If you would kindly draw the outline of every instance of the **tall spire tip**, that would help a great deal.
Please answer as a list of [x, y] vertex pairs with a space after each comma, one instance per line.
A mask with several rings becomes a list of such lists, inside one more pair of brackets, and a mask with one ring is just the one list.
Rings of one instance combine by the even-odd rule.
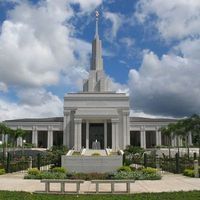
[[96, 18], [96, 28], [95, 37], [98, 37], [98, 24], [99, 16], [99, 12], [96, 10], [95, 14]]

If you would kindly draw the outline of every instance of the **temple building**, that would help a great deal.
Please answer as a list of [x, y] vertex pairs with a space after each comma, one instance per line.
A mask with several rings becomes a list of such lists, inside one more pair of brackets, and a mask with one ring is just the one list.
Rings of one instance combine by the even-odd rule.
[[[168, 125], [170, 123], [177, 121], [174, 119], [155, 119], [134, 117], [130, 117], [129, 96], [124, 93], [116, 93], [110, 89], [109, 79], [106, 75], [104, 71], [102, 53], [102, 44], [98, 32], [98, 18], [96, 18], [96, 30], [93, 42], [92, 43], [92, 54], [89, 75], [88, 79], [83, 81], [83, 88], [82, 92], [73, 93], [69, 93], [64, 96], [64, 105], [63, 109], [64, 117], [28, 119], [24, 119], [6, 120], [5, 123], [10, 127], [14, 129], [20, 128], [28, 131], [29, 132], [26, 137], [26, 142], [34, 144], [35, 147], [50, 148], [54, 145], [64, 145], [71, 149], [78, 151], [83, 148], [92, 149], [94, 141], [98, 141], [100, 145], [99, 148], [102, 149], [109, 148], [115, 151], [121, 149], [125, 149], [127, 145], [139, 146], [143, 148], [151, 148], [156, 146], [167, 145], [167, 141], [165, 137], [159, 130], [160, 127]], [[22, 145], [22, 139], [18, 137], [18, 145]], [[176, 139], [170, 142], [175, 145]], [[1, 138], [4, 140], [7, 138]]]

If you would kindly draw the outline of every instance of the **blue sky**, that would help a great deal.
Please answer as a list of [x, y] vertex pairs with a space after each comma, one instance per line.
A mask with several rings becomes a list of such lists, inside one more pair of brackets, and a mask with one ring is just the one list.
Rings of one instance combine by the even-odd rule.
[[99, 10], [99, 32], [103, 45], [104, 68], [108, 76], [112, 78], [112, 87], [118, 92], [126, 92], [130, 97], [131, 115], [147, 117], [183, 117], [200, 112], [200, 81], [198, 77], [200, 70], [200, 2], [193, 0], [188, 1], [184, 0], [169, 1], [155, 0], [80, 0], [48, 0], [0, 0], [0, 106], [1, 120], [22, 117], [41, 117], [62, 115], [62, 104], [64, 93], [81, 91], [82, 85], [82, 79], [87, 78], [91, 53], [91, 42], [94, 36], [95, 24], [95, 10]]

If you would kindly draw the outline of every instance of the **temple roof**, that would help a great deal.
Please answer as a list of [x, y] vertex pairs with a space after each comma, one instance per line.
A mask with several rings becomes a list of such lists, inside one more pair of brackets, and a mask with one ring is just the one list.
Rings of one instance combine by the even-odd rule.
[[130, 117], [130, 122], [175, 122], [179, 119], [171, 118], [151, 118], [137, 117]]
[[[62, 122], [64, 121], [64, 117], [54, 117], [50, 118], [27, 118], [19, 119], [7, 120], [4, 122]], [[135, 117], [130, 117], [130, 122], [175, 122], [179, 119], [169, 118], [151, 118]]]
[[63, 122], [64, 120], [64, 118], [62, 117], [53, 117], [51, 118], [27, 118], [19, 119], [7, 120], [4, 122]]

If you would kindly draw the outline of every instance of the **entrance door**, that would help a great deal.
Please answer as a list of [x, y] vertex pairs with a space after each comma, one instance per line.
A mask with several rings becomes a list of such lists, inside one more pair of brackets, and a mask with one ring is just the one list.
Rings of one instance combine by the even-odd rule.
[[104, 149], [104, 124], [102, 123], [93, 123], [89, 124], [89, 148], [92, 149], [92, 143], [96, 141], [96, 140], [101, 143], [100, 144], [101, 149]]

